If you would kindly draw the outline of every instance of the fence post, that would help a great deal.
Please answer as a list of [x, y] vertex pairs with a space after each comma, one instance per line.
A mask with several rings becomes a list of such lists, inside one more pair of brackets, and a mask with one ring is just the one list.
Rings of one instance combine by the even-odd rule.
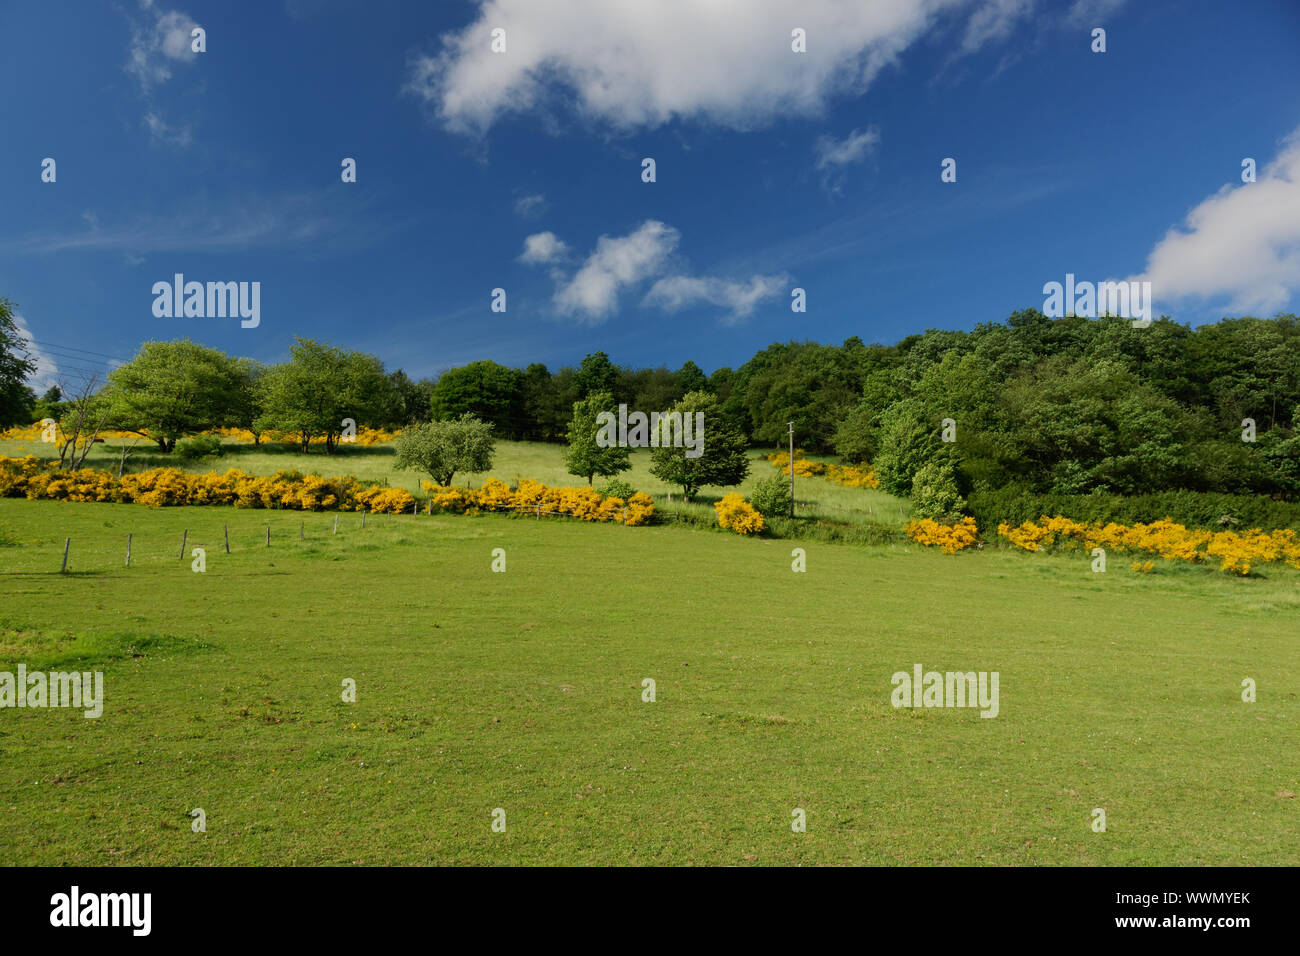
[[223, 531], [225, 542], [225, 553], [229, 554], [230, 552], [228, 529], [228, 525], [223, 525]]
[[361, 527], [364, 528], [366, 521], [366, 512], [363, 507], [362, 516]]
[[539, 501], [537, 505], [537, 520], [540, 520], [541, 514], [541, 506]]
[[131, 556], [132, 534], [128, 532], [126, 548], [126, 566], [130, 568]]
[[185, 555], [185, 550], [187, 539], [188, 532], [186, 528], [183, 532], [183, 538], [181, 547], [180, 551], [178, 555], [178, 559], [183, 559]]
[[269, 547], [271, 543], [271, 527], [268, 522], [266, 529], [266, 546]]
[[70, 544], [70, 537], [65, 539], [65, 546], [60, 573], [66, 572], [67, 563]]
[[305, 519], [300, 519], [300, 540], [305, 540], [304, 528], [305, 526]]
[[338, 514], [336, 513], [334, 517], [333, 528], [333, 533], [337, 535]]

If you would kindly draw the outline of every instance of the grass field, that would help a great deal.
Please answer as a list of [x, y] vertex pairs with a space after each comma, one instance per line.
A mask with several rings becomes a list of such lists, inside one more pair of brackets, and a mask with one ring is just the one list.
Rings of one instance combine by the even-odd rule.
[[[336, 536], [330, 514], [0, 500], [0, 668], [103, 670], [107, 684], [103, 717], [92, 721], [73, 710], [0, 710], [0, 862], [7, 864], [1300, 864], [1300, 733], [1300, 574], [1275, 567], [1244, 581], [1194, 567], [1134, 575], [1120, 559], [1093, 575], [1085, 557], [1044, 557], [995, 548], [951, 557], [920, 548], [807, 543], [807, 573], [791, 573], [790, 542], [751, 540], [680, 526], [639, 528], [493, 516], [342, 516]], [[1000, 672], [1000, 715], [982, 720], [976, 710], [891, 708], [891, 674], [920, 661], [927, 669]], [[177, 558], [182, 530], [208, 554], [206, 574]], [[57, 573], [65, 536], [73, 539], [69, 574]], [[1257, 681], [1259, 702], [1242, 703], [1241, 681]], [[191, 809], [206, 811], [207, 832], [191, 832]], [[791, 832], [793, 809], [807, 811], [807, 833]], [[1107, 832], [1091, 831], [1092, 809], [1106, 809]], [[507, 572], [491, 571], [493, 548], [506, 549]], [[122, 566], [125, 533], [134, 534], [133, 567]], [[341, 701], [343, 679], [357, 680], [357, 702]], [[491, 832], [493, 808], [506, 810], [506, 833]], [[656, 680], [657, 701], [642, 702], [642, 679]], [[222, 552], [222, 525], [230, 525], [232, 554]]]
[[[304, 456], [284, 443], [255, 445], [229, 443], [220, 459], [187, 462], [142, 443], [134, 445], [127, 462], [127, 471], [167, 466], [200, 473], [238, 468], [250, 474], [269, 475], [283, 468], [328, 476], [352, 474], [363, 480], [384, 482], [423, 497], [419, 482], [429, 477], [396, 469], [392, 445], [361, 446], [341, 445], [333, 456], [318, 450]], [[796, 497], [800, 512], [832, 520], [857, 523], [865, 521], [900, 528], [910, 514], [909, 504], [880, 491], [849, 488], [818, 478], [796, 478]], [[490, 475], [509, 482], [524, 476], [552, 486], [581, 486], [585, 480], [566, 473], [563, 445], [498, 441], [495, 465], [488, 473], [455, 475], [454, 484], [479, 487]], [[736, 489], [705, 488], [694, 502], [682, 503], [679, 488], [666, 484], [650, 474], [650, 450], [634, 448], [631, 452], [632, 469], [619, 477], [654, 497], [659, 511], [715, 515], [711, 504], [728, 491], [739, 490], [747, 496], [757, 481], [779, 473], [758, 451], [753, 451], [749, 478]], [[96, 446], [86, 461], [86, 466], [117, 471], [122, 441], [111, 440]], [[42, 443], [0, 440], [0, 455], [16, 457], [31, 454], [46, 457], [58, 454]], [[605, 479], [597, 478], [595, 484], [599, 487]]]

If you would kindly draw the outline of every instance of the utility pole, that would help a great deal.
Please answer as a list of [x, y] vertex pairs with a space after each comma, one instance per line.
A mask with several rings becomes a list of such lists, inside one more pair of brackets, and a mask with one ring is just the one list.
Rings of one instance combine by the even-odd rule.
[[790, 517], [794, 517], [794, 468], [793, 445], [793, 437], [794, 423], [789, 421], [789, 460], [790, 482]]

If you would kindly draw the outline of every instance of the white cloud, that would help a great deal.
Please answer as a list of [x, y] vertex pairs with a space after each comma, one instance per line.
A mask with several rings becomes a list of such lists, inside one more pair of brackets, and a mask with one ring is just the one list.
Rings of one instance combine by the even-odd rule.
[[139, 80], [143, 92], [147, 94], [153, 86], [171, 79], [173, 65], [180, 63], [192, 63], [198, 55], [191, 50], [192, 30], [199, 25], [187, 14], [177, 11], [158, 11], [150, 0], [142, 0], [140, 5], [145, 15], [143, 20], [132, 22], [131, 42], [126, 70]]
[[555, 304], [563, 314], [576, 315], [593, 325], [604, 321], [615, 309], [622, 289], [662, 272], [681, 235], [677, 230], [658, 221], [648, 219], [637, 230], [624, 237], [601, 236], [594, 251], [568, 282], [562, 281], [555, 295]]
[[[647, 280], [658, 277], [640, 304], [673, 313], [705, 302], [728, 309], [730, 321], [750, 315], [759, 302], [780, 294], [789, 280], [785, 275], [754, 275], [746, 281], [710, 276], [692, 276], [679, 271], [668, 275], [672, 257], [681, 237], [678, 230], [659, 221], [647, 220], [625, 237], [600, 236], [594, 250], [572, 276], [558, 268], [551, 271], [556, 284], [554, 300], [558, 313], [576, 316], [586, 324], [599, 325], [617, 309], [622, 293]], [[552, 264], [566, 256], [569, 248], [549, 231], [527, 237], [520, 261], [532, 264]]]
[[1035, 4], [1035, 0], [990, 0], [974, 12], [969, 21], [962, 42], [962, 52], [971, 53], [977, 50], [987, 42], [1005, 39], [1019, 22], [1030, 14]]
[[1075, 0], [1066, 17], [1066, 24], [1073, 26], [1085, 26], [1090, 27], [1105, 26], [1100, 21], [1119, 10], [1127, 0]]
[[522, 218], [531, 218], [541, 213], [546, 205], [545, 197], [542, 193], [520, 197], [515, 204], [515, 212]]
[[1267, 311], [1280, 308], [1300, 291], [1300, 128], [1285, 141], [1279, 155], [1258, 173], [1256, 183], [1226, 186], [1190, 211], [1182, 228], [1172, 228], [1151, 251], [1144, 274], [1131, 278], [1152, 282], [1152, 296], [1159, 302], [1189, 298], [1227, 297], [1231, 311]]
[[[673, 119], [694, 118], [741, 129], [755, 127], [786, 115], [818, 115], [834, 93], [865, 91], [882, 68], [892, 63], [942, 16], [970, 16], [963, 43], [964, 51], [1005, 35], [1024, 14], [1030, 0], [807, 0], [795, 5], [786, 0], [594, 0], [557, 4], [523, 0], [478, 0], [479, 18], [459, 32], [443, 35], [441, 52], [417, 57], [411, 65], [407, 88], [422, 98], [450, 129], [485, 132], [503, 113], [535, 111], [552, 103], [573, 104], [583, 117], [626, 129], [658, 125]], [[791, 52], [791, 30], [797, 27], [807, 31], [807, 53]], [[506, 29], [506, 53], [491, 52], [491, 30]]]
[[528, 236], [524, 242], [524, 251], [519, 258], [520, 262], [531, 265], [552, 263], [564, 258], [568, 252], [568, 246], [551, 232], [547, 231]]
[[157, 113], [151, 111], [145, 114], [144, 123], [149, 129], [153, 138], [157, 142], [184, 147], [190, 146], [192, 140], [192, 133], [188, 126], [173, 126], [161, 118]]
[[18, 334], [23, 343], [23, 348], [36, 366], [35, 371], [27, 378], [27, 384], [39, 395], [58, 383], [60, 372], [56, 362], [35, 343], [30, 329], [23, 316], [15, 313], [13, 317]]
[[815, 151], [817, 155], [816, 168], [823, 171], [861, 161], [874, 150], [881, 138], [878, 128], [872, 126], [859, 132], [856, 128], [841, 142], [829, 136], [820, 136], [815, 145]]
[[778, 296], [783, 292], [789, 280], [785, 275], [756, 275], [746, 283], [712, 277], [671, 276], [657, 281], [646, 296], [644, 304], [657, 306], [671, 313], [704, 302], [727, 308], [733, 320], [750, 315], [760, 301]]

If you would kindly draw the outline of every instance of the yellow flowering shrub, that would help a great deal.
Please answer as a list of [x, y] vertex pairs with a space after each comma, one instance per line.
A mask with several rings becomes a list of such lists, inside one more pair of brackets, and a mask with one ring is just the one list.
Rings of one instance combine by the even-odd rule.
[[533, 479], [520, 479], [514, 489], [499, 479], [489, 477], [480, 489], [440, 486], [428, 481], [422, 482], [422, 488], [429, 493], [435, 510], [459, 514], [478, 509], [522, 513], [562, 514], [589, 521], [623, 523], [630, 526], [648, 524], [655, 513], [653, 500], [649, 495], [638, 493], [625, 500], [611, 496], [603, 496], [590, 487], [550, 487]]
[[762, 515], [741, 495], [733, 492], [726, 495], [714, 505], [719, 526], [744, 535], [760, 533], [767, 529]]
[[[794, 476], [801, 477], [810, 477], [819, 476], [839, 484], [850, 487], [874, 489], [879, 487], [879, 482], [871, 468], [852, 465], [829, 464], [807, 460], [803, 449], [794, 449]], [[766, 455], [766, 460], [780, 470], [781, 474], [789, 475], [791, 469], [788, 452], [776, 451]]]
[[944, 554], [953, 554], [978, 544], [977, 526], [973, 518], [965, 517], [953, 524], [947, 524], [927, 518], [907, 523], [904, 529], [909, 538], [923, 545], [940, 547]]
[[[1014, 528], [1002, 522], [998, 527], [998, 534], [1023, 550], [1036, 551], [1067, 541], [1077, 543], [1088, 549], [1097, 547], [1150, 553], [1166, 559], [1194, 562], [1217, 558], [1220, 562], [1220, 570], [1246, 576], [1254, 565], [1282, 561], [1300, 570], [1300, 546], [1295, 531], [1286, 528], [1268, 533], [1255, 528], [1244, 532], [1191, 529], [1169, 519], [1126, 526], [1115, 523], [1083, 523], [1059, 516], [1042, 516], [1037, 522], [1027, 521]], [[1135, 562], [1135, 570], [1150, 573], [1145, 565]]]
[[21, 459], [0, 456], [0, 496], [77, 501], [132, 502], [154, 507], [185, 505], [232, 505], [238, 507], [320, 510], [334, 509], [403, 512], [411, 510], [416, 498], [403, 489], [367, 488], [353, 476], [330, 478], [281, 470], [273, 476], [253, 476], [232, 468], [224, 473], [192, 474], [173, 468], [157, 468], [117, 478], [112, 472], [85, 468], [69, 472], [55, 470], [32, 455]]

